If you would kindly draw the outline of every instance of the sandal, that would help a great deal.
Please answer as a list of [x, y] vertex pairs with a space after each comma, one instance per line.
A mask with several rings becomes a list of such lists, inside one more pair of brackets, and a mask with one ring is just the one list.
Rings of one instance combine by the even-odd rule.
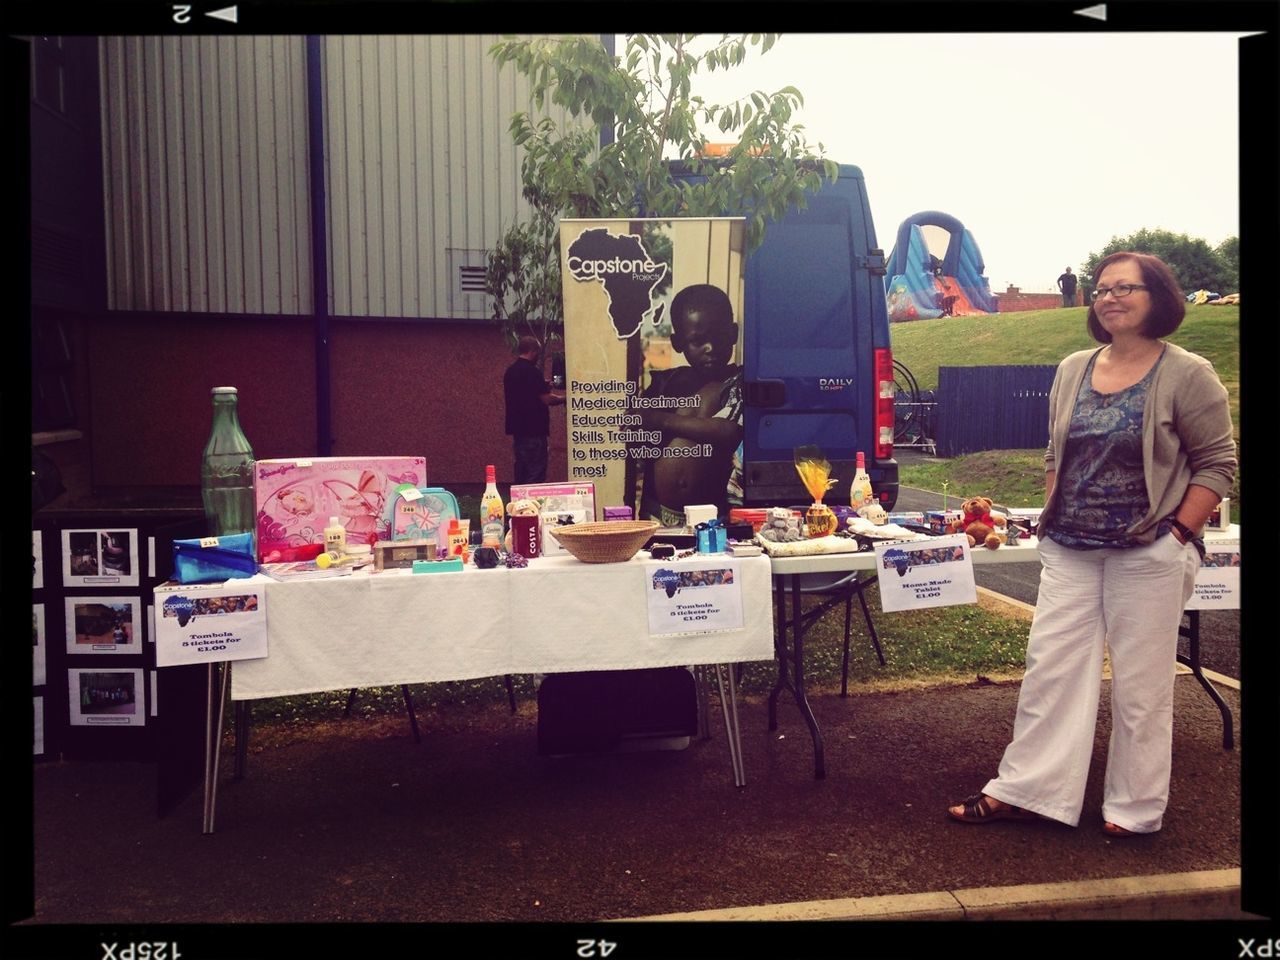
[[1103, 823], [1103, 832], [1112, 837], [1121, 838], [1140, 836], [1141, 834], [1131, 831], [1116, 824], [1108, 821]]
[[960, 814], [954, 813], [950, 807], [946, 810], [950, 818], [963, 823], [986, 823], [998, 820], [1035, 820], [1042, 819], [1039, 815], [1031, 811], [1005, 803], [981, 793], [977, 793], [959, 802], [964, 811]]

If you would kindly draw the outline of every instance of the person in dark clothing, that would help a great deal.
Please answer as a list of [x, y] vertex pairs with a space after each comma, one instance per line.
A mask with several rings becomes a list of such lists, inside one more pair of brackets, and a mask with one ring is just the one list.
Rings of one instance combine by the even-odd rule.
[[1077, 277], [1073, 273], [1069, 265], [1056, 281], [1062, 294], [1064, 307], [1070, 307], [1075, 305], [1075, 298], [1077, 283]]
[[549, 407], [565, 404], [565, 396], [553, 393], [537, 363], [541, 347], [533, 336], [522, 336], [517, 343], [517, 358], [504, 373], [505, 432], [513, 437], [514, 469], [513, 484], [541, 483], [546, 481], [549, 424]]

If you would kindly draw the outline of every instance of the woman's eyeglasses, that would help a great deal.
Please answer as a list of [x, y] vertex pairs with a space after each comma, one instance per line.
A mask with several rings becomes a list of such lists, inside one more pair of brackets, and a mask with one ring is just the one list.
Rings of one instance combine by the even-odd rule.
[[1118, 284], [1112, 287], [1098, 287], [1094, 289], [1091, 296], [1093, 300], [1100, 300], [1111, 294], [1116, 298], [1121, 298], [1129, 296], [1134, 290], [1147, 290], [1148, 286], [1141, 284]]

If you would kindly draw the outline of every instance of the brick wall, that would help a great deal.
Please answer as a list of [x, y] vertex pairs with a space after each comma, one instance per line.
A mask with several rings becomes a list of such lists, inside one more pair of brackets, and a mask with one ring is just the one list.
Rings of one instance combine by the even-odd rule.
[[[94, 359], [86, 413], [90, 443], [85, 445], [94, 487], [183, 487], [198, 491], [200, 456], [211, 424], [210, 386], [227, 384], [239, 387], [239, 418], [256, 456], [261, 459], [316, 456], [315, 338], [310, 317], [253, 318], [191, 314], [106, 315], [90, 328], [86, 354]], [[499, 483], [510, 483], [513, 472], [512, 441], [504, 432], [503, 373], [514, 357], [496, 327], [487, 324], [331, 318], [330, 337], [332, 456], [425, 455], [431, 485], [483, 484], [485, 464], [496, 465]], [[567, 475], [566, 407], [552, 407], [547, 481], [564, 481]], [[59, 464], [69, 474], [76, 464]]]
[[[1017, 287], [1010, 285], [1005, 292], [997, 294], [998, 312], [1010, 312], [1051, 309], [1061, 307], [1062, 298], [1060, 293], [1035, 293], [1023, 292]], [[1077, 306], [1084, 306], [1083, 289], [1078, 285], [1075, 300]]]

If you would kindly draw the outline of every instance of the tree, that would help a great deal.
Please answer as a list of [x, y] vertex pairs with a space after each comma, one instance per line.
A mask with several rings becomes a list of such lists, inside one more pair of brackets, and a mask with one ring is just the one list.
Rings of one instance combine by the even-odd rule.
[[[509, 128], [515, 143], [523, 148], [522, 190], [532, 209], [530, 218], [510, 226], [489, 257], [487, 275], [494, 319], [512, 341], [529, 329], [545, 343], [559, 335], [562, 322], [558, 218], [747, 215], [747, 252], [759, 247], [769, 221], [777, 219], [838, 173], [835, 162], [825, 159], [822, 143], [814, 151], [792, 114], [804, 101], [799, 91], [789, 86], [770, 94], [759, 90], [726, 105], [709, 104], [692, 92], [698, 70], [728, 70], [743, 63], [751, 46], [765, 54], [776, 42], [776, 34], [725, 35], [713, 43], [693, 34], [661, 35], [631, 34], [624, 57], [611, 56], [597, 37], [576, 36], [505, 40], [489, 50], [499, 66], [510, 64], [530, 79], [533, 102], [563, 106], [575, 121], [562, 128], [549, 118], [522, 111], [513, 116]], [[722, 158], [705, 157], [707, 138], [698, 130], [701, 122], [737, 139]], [[699, 182], [672, 179], [669, 163], [680, 162]], [[613, 141], [600, 145], [597, 130], [612, 131]]]
[[1092, 290], [1096, 265], [1107, 256], [1120, 250], [1153, 254], [1168, 264], [1183, 290], [1188, 293], [1202, 289], [1224, 294], [1236, 291], [1238, 284], [1238, 240], [1232, 237], [1214, 250], [1205, 240], [1161, 229], [1148, 229], [1144, 228], [1127, 237], [1113, 237], [1100, 253], [1091, 253], [1081, 268], [1082, 279], [1088, 289]]
[[1225, 294], [1231, 292], [1238, 292], [1239, 286], [1239, 240], [1238, 236], [1232, 236], [1221, 242], [1215, 249], [1215, 253], [1220, 259], [1226, 272], [1220, 292]]
[[531, 217], [524, 222], [512, 224], [488, 256], [486, 271], [487, 290], [493, 302], [493, 321], [499, 324], [513, 348], [520, 336], [526, 333], [535, 336], [543, 347], [560, 337], [562, 325], [562, 300], [557, 211], [540, 192], [526, 187], [523, 193], [531, 206]]

